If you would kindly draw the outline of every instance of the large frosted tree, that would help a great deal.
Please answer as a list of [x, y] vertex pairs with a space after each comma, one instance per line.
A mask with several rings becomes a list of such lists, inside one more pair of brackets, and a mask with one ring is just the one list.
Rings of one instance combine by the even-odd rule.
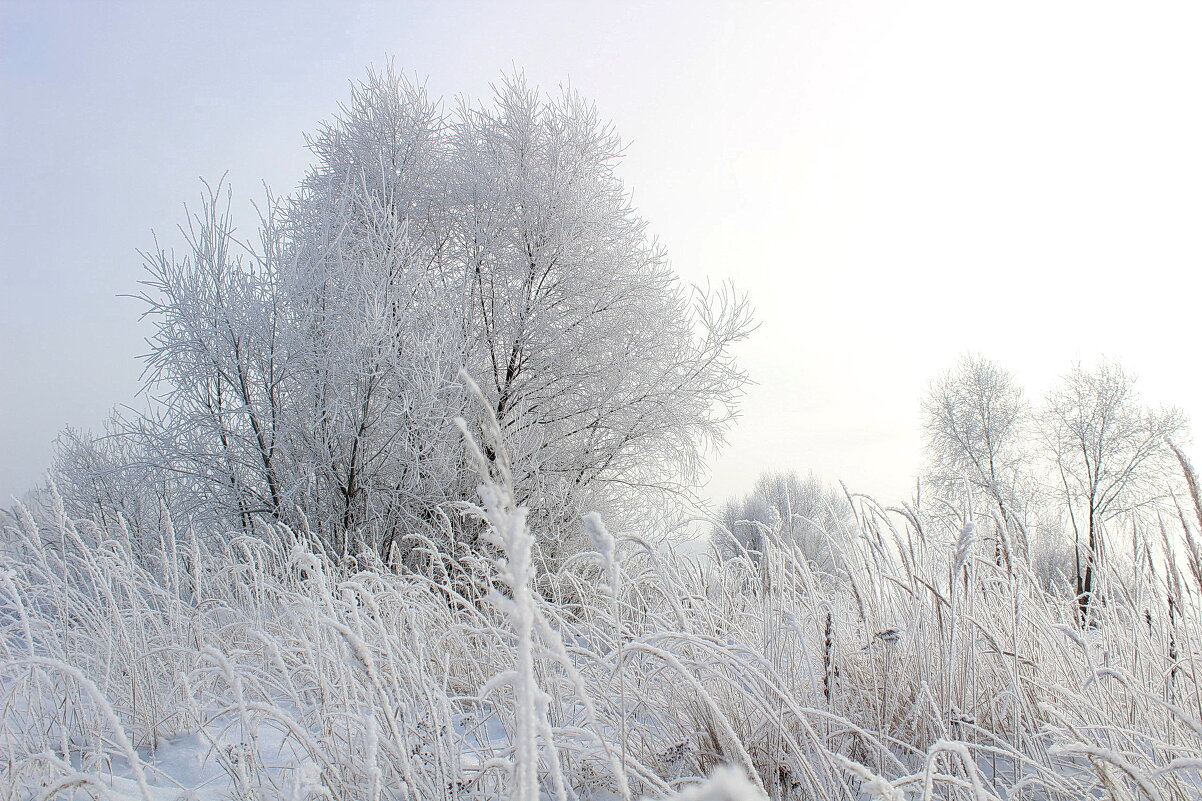
[[[191, 228], [188, 254], [151, 253], [147, 312], [154, 322], [148, 388], [161, 400], [156, 415], [124, 426], [138, 440], [142, 463], [186, 477], [188, 513], [249, 527], [255, 517], [275, 518], [314, 530], [333, 548], [403, 546], [409, 533], [438, 537], [453, 533], [453, 504], [472, 490], [453, 418], [465, 417], [476, 432], [486, 414], [497, 417], [514, 471], [515, 492], [544, 530], [544, 553], [560, 556], [582, 510], [598, 509], [618, 518], [640, 515], [695, 483], [706, 451], [720, 444], [745, 380], [729, 350], [751, 327], [746, 303], [729, 292], [705, 293], [681, 286], [615, 173], [622, 144], [592, 105], [570, 91], [550, 99], [514, 76], [499, 83], [491, 104], [460, 102], [450, 111], [391, 70], [372, 74], [310, 141], [316, 161], [297, 192], [265, 210], [258, 244], [240, 244], [214, 192]], [[461, 367], [480, 385], [488, 408], [468, 398], [458, 376]]]

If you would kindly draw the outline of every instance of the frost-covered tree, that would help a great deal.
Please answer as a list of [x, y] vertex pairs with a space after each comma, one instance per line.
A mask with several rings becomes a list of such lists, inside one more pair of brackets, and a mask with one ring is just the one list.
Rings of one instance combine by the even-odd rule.
[[771, 539], [778, 538], [780, 543], [797, 547], [805, 559], [829, 573], [837, 566], [839, 550], [856, 529], [855, 518], [848, 497], [824, 483], [812, 474], [802, 477], [794, 471], [762, 473], [750, 493], [740, 499], [732, 499], [722, 507], [712, 533], [712, 541], [725, 556], [760, 553]]
[[1049, 394], [1040, 420], [1042, 439], [1055, 466], [1055, 473], [1076, 544], [1076, 588], [1081, 617], [1088, 615], [1094, 587], [1095, 566], [1105, 553], [1107, 523], [1124, 514], [1133, 512], [1165, 495], [1174, 467], [1166, 439], [1180, 436], [1187, 428], [1183, 413], [1177, 408], [1150, 408], [1142, 405], [1132, 379], [1116, 363], [1104, 362], [1092, 371], [1076, 365]]
[[[318, 161], [289, 212], [294, 242], [309, 241], [302, 260], [314, 308], [344, 294], [347, 265], [356, 264], [350, 286], [381, 287], [409, 279], [406, 300], [389, 302], [411, 326], [425, 317], [426, 337], [447, 346], [429, 357], [438, 375], [461, 364], [476, 379], [501, 427], [514, 471], [516, 499], [550, 522], [567, 526], [584, 509], [600, 508], [617, 518], [645, 508], [650, 496], [678, 491], [694, 481], [703, 451], [720, 442], [744, 378], [730, 358], [729, 345], [747, 333], [747, 306], [725, 291], [711, 295], [685, 291], [646, 232], [614, 170], [622, 145], [588, 102], [571, 92], [548, 100], [518, 77], [502, 81], [490, 106], [460, 102], [453, 114], [443, 115], [420, 88], [387, 71], [370, 77], [313, 142]], [[388, 231], [403, 231], [409, 253], [404, 270], [389, 269], [384, 258], [349, 259], [338, 247], [366, 247], [389, 253]], [[459, 415], [480, 414], [439, 380], [426, 388]], [[439, 413], [432, 406], [421, 429], [430, 432]]]
[[956, 369], [950, 370], [933, 382], [922, 402], [923, 421], [926, 443], [928, 485], [943, 499], [964, 498], [966, 491], [990, 504], [1003, 523], [1017, 532], [1024, 531], [1031, 474], [1024, 468], [1029, 461], [1026, 443], [1029, 410], [1021, 389], [1010, 372], [984, 357], [965, 355]]
[[487, 395], [511, 450], [519, 502], [553, 513], [601, 507], [614, 519], [638, 507], [647, 494], [676, 491], [696, 477], [703, 451], [720, 442], [744, 378], [734, 364], [728, 347], [748, 331], [747, 306], [730, 293], [684, 292], [661, 250], [649, 238], [614, 170], [622, 146], [616, 134], [598, 118], [595, 108], [573, 92], [548, 101], [518, 78], [501, 83], [492, 107], [460, 107], [453, 125], [458, 177], [453, 252], [466, 284], [460, 292], [470, 303], [467, 344], [468, 365]]
[[246, 527], [255, 514], [281, 518], [290, 478], [282, 449], [286, 384], [289, 376], [286, 306], [279, 292], [279, 271], [270, 249], [257, 252], [235, 239], [228, 194], [216, 189], [207, 187], [200, 212], [190, 219], [184, 233], [186, 250], [181, 254], [157, 248], [144, 255], [147, 274], [141, 299], [148, 305], [144, 315], [154, 321], [144, 376], [147, 389], [159, 404], [151, 416], [115, 418], [122, 426], [113, 436], [123, 436], [135, 442], [144, 463], [190, 478], [197, 495], [183, 507], [202, 516], [225, 514]]
[[393, 79], [358, 87], [339, 119], [324, 126], [310, 144], [318, 159], [299, 191], [281, 210], [283, 269], [281, 289], [293, 318], [295, 380], [291, 383], [294, 423], [289, 427], [291, 448], [305, 466], [301, 505], [326, 540], [342, 545], [351, 532], [385, 550], [413, 531], [433, 528], [437, 509], [467, 493], [461, 478], [459, 435], [452, 418], [465, 413], [463, 394], [455, 379], [463, 361], [462, 325], [457, 315], [447, 313], [449, 289], [441, 260], [447, 242], [436, 230], [446, 213], [444, 144], [434, 138], [447, 128], [423, 92]]
[[[593, 508], [627, 520], [693, 485], [706, 450], [720, 444], [745, 379], [729, 350], [751, 327], [747, 305], [728, 291], [709, 293], [683, 288], [633, 208], [615, 170], [622, 144], [591, 104], [570, 91], [549, 99], [515, 76], [500, 83], [490, 104], [459, 103], [452, 113], [389, 69], [355, 87], [349, 103], [309, 141], [316, 160], [298, 191], [264, 210], [257, 244], [239, 243], [219, 192], [211, 192], [190, 226], [184, 254], [150, 253], [145, 298], [154, 327], [147, 367], [148, 390], [159, 400], [155, 415], [125, 426], [142, 463], [184, 478], [189, 515], [250, 527], [260, 515], [312, 530], [336, 550], [404, 545], [410, 533], [438, 539], [454, 533], [451, 506], [473, 487], [454, 420], [461, 417], [478, 433], [489, 415], [500, 425], [518, 499], [555, 535], [542, 544], [545, 556], [562, 556], [568, 548], [559, 532], [577, 529], [579, 513]], [[462, 368], [477, 381], [488, 408], [469, 399], [458, 376]]]
[[56, 439], [53, 476], [54, 486], [45, 488], [40, 501], [53, 506], [56, 493], [66, 515], [82, 520], [91, 519], [104, 530], [114, 531], [124, 527], [137, 542], [147, 538], [156, 539], [166, 526], [164, 515], [176, 512], [175, 503], [183, 496], [180, 477], [170, 471], [158, 469], [146, 460], [142, 445], [130, 432], [129, 419], [115, 413], [106, 421], [103, 433], [97, 436], [72, 428], [65, 429]]

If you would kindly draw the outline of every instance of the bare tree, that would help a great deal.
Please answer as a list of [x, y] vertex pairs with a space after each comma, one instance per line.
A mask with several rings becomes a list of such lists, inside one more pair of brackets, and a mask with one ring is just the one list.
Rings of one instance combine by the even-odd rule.
[[1053, 463], [1076, 544], [1076, 587], [1080, 616], [1087, 620], [1092, 600], [1096, 565], [1106, 554], [1105, 528], [1108, 522], [1148, 505], [1166, 494], [1172, 456], [1165, 439], [1182, 435], [1187, 426], [1183, 413], [1177, 408], [1152, 409], [1141, 405], [1133, 380], [1115, 363], [1103, 362], [1091, 371], [1076, 365], [1049, 394], [1041, 419], [1041, 435]]
[[[1027, 456], [1024, 445], [1029, 410], [1021, 389], [1007, 370], [981, 356], [965, 355], [958, 366], [933, 382], [922, 404], [927, 451], [929, 482], [943, 498], [962, 497], [966, 488], [978, 497], [986, 499], [995, 507], [1003, 524], [1022, 534], [1025, 528], [1027, 486], [1024, 465]], [[1023, 535], [1022, 549], [1026, 550], [1026, 539]]]

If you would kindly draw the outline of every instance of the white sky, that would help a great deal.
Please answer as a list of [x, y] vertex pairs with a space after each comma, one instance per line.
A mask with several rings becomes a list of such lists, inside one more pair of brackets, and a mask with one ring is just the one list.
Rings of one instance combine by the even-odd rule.
[[97, 428], [112, 405], [133, 400], [143, 346], [138, 303], [115, 296], [136, 291], [151, 228], [168, 240], [201, 185], [228, 170], [236, 193], [257, 197], [263, 179], [280, 193], [295, 185], [308, 162], [302, 134], [331, 113], [368, 64], [392, 55], [398, 67], [426, 79], [433, 94], [479, 96], [513, 64], [547, 89], [566, 81], [592, 99], [630, 145], [622, 169], [640, 210], [687, 282], [732, 280], [751, 297], [763, 326], [740, 353], [755, 380], [709, 489], [716, 499], [747, 489], [763, 469], [797, 468], [894, 501], [908, 496], [920, 459], [919, 400], [928, 382], [967, 350], [980, 351], [1013, 370], [1035, 398], [1075, 360], [1107, 354], [1137, 374], [1147, 399], [1175, 403], [1202, 421], [1202, 385], [1196, 353], [1202, 253], [1202, 13], [1197, 3], [820, 1], [785, 3], [234, 3], [0, 2], [0, 499], [28, 488], [48, 465], [52, 439], [65, 424]]

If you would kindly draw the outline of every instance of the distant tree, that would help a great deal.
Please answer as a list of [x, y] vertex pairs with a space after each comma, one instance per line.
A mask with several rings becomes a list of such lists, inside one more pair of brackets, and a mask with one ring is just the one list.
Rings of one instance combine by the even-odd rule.
[[156, 470], [146, 463], [137, 439], [126, 435], [126, 421], [115, 412], [106, 422], [103, 435], [97, 436], [69, 427], [56, 438], [52, 473], [54, 484], [67, 516], [77, 520], [93, 520], [108, 531], [124, 526], [139, 543], [146, 537], [156, 537], [165, 527], [164, 515], [175, 511], [174, 504], [180, 488], [178, 478], [169, 472]]
[[1026, 472], [1024, 466], [1029, 457], [1025, 447], [1029, 408], [1011, 373], [981, 356], [965, 355], [956, 370], [950, 370], [932, 384], [922, 403], [928, 465], [927, 472], [928, 482], [941, 498], [962, 497], [966, 488], [995, 507], [1003, 523], [1016, 531], [1025, 531]]
[[838, 549], [854, 528], [855, 520], [847, 498], [841, 493], [826, 485], [812, 474], [802, 477], [793, 471], [762, 473], [752, 491], [741, 499], [732, 499], [722, 507], [712, 534], [713, 543], [727, 556], [762, 553], [769, 538], [777, 535], [783, 543], [797, 547], [807, 560], [829, 573], [836, 566]]
[[1152, 409], [1141, 405], [1133, 380], [1116, 363], [1104, 362], [1092, 371], [1076, 365], [1049, 394], [1040, 421], [1041, 436], [1052, 461], [1076, 544], [1076, 587], [1080, 616], [1087, 620], [1093, 595], [1095, 571], [1106, 550], [1106, 524], [1121, 515], [1131, 513], [1166, 495], [1168, 476], [1173, 475], [1172, 454], [1165, 439], [1182, 435], [1187, 426], [1183, 413], [1177, 408]]

